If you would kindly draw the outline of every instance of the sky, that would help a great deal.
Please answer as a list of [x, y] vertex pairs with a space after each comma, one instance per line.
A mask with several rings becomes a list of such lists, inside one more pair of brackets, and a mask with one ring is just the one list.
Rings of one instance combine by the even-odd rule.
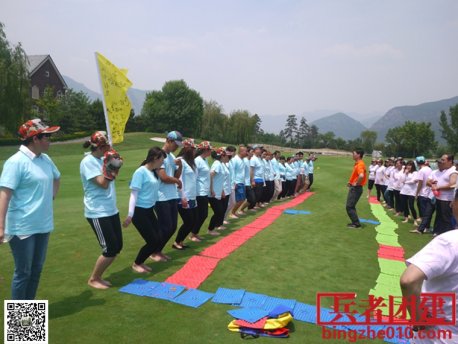
[[0, 0], [0, 22], [4, 23], [7, 39], [14, 45], [20, 42], [28, 55], [50, 54], [61, 73], [82, 83], [96, 92], [100, 92], [94, 52], [100, 52], [119, 67], [127, 68], [134, 88], [158, 91], [166, 81], [182, 79], [206, 100], [213, 100], [222, 105], [226, 113], [240, 109], [263, 115], [303, 114], [323, 111], [357, 113], [364, 117], [385, 113], [394, 106], [411, 105], [458, 96], [458, 0], [239, 0], [203, 1], [105, 0]]

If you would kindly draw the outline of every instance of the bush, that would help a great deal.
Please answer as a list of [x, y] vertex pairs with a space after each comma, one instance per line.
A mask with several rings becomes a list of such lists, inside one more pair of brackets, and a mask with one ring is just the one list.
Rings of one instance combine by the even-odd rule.
[[[60, 134], [59, 132], [55, 134], [53, 134], [53, 141], [65, 141], [82, 138], [90, 136], [93, 133], [90, 131], [82, 131], [80, 132], [71, 133], [65, 134]], [[0, 146], [15, 146], [20, 144], [20, 142], [19, 138], [0, 138]]]

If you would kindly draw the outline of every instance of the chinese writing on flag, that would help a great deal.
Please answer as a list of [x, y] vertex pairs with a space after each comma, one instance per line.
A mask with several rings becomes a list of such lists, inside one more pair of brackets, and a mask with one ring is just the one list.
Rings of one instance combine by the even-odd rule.
[[107, 122], [107, 130], [109, 138], [114, 143], [119, 143], [123, 141], [125, 127], [130, 115], [131, 107], [131, 103], [127, 95], [128, 88], [132, 86], [132, 82], [126, 77], [127, 70], [118, 68], [102, 55], [96, 52], [96, 56], [100, 78], [104, 101], [106, 122]]

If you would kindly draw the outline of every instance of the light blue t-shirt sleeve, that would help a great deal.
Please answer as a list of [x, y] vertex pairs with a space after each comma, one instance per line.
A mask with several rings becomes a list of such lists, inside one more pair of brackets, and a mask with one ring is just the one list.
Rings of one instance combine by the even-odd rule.
[[82, 166], [82, 173], [85, 179], [88, 181], [98, 176], [102, 175], [102, 170], [100, 166], [96, 160], [94, 159], [87, 159]]
[[9, 160], [7, 160], [4, 165], [2, 173], [0, 180], [0, 186], [3, 187], [13, 190], [15, 190], [18, 186], [20, 182], [20, 176], [21, 176], [19, 164], [13, 162]]
[[144, 174], [142, 169], [139, 169], [134, 172], [130, 185], [130, 189], [137, 190], [141, 190], [144, 180]]

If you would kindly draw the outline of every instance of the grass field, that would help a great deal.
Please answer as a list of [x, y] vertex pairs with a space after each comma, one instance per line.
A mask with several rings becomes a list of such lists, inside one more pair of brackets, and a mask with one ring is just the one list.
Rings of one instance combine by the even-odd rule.
[[[197, 310], [157, 299], [139, 297], [118, 292], [119, 288], [142, 276], [133, 273], [130, 267], [143, 242], [133, 225], [124, 230], [124, 249], [105, 275], [115, 286], [105, 291], [90, 289], [86, 282], [100, 249], [93, 233], [83, 215], [82, 188], [79, 173], [79, 164], [83, 156], [81, 144], [52, 145], [49, 154], [62, 173], [60, 193], [55, 201], [55, 230], [51, 236], [48, 253], [37, 297], [49, 300], [49, 323], [50, 343], [235, 343], [241, 341], [240, 336], [227, 330], [231, 317], [226, 311], [232, 307], [208, 302]], [[276, 222], [258, 234], [220, 263], [214, 272], [198, 289], [214, 293], [218, 287], [238, 288], [313, 304], [317, 292], [354, 292], [365, 297], [373, 286], [379, 272], [374, 226], [366, 224], [362, 230], [347, 230], [348, 219], [345, 211], [346, 185], [353, 163], [350, 158], [322, 156], [315, 162], [314, 195], [295, 209], [311, 210], [312, 215], [302, 216], [281, 215]], [[125, 142], [115, 147], [126, 161], [116, 182], [119, 208], [122, 220], [127, 212], [129, 190], [128, 184], [133, 172], [144, 158], [148, 149], [156, 144], [148, 139], [156, 134], [136, 133], [127, 135]], [[179, 269], [189, 257], [220, 239], [205, 234], [205, 242], [191, 244], [191, 248], [185, 251], [173, 251], [167, 244], [165, 252], [174, 259], [166, 263], [147, 263], [154, 269], [147, 279], [162, 281]], [[9, 245], [0, 245], [0, 299], [9, 299], [13, 265]], [[321, 328], [295, 320], [288, 343], [321, 343]], [[400, 241], [408, 258], [426, 244], [431, 237], [408, 234], [411, 225], [398, 222]], [[360, 218], [374, 218], [364, 194], [357, 206]], [[0, 164], [16, 151], [17, 147], [0, 147]], [[228, 232], [254, 220], [258, 213], [232, 223]], [[274, 339], [262, 338], [256, 342], [267, 343]]]

